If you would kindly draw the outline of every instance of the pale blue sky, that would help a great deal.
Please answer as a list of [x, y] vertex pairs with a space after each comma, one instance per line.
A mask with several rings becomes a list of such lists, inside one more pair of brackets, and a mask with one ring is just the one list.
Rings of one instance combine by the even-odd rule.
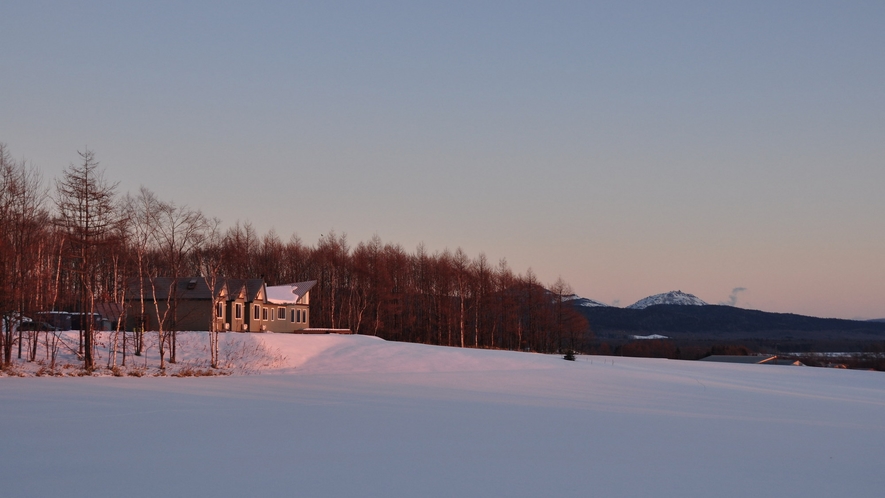
[[422, 240], [430, 251], [461, 247], [473, 256], [484, 251], [493, 262], [504, 256], [519, 273], [530, 267], [548, 284], [560, 275], [585, 297], [626, 305], [650, 294], [680, 289], [710, 302], [726, 301], [733, 287], [744, 287], [738, 306], [845, 318], [885, 316], [885, 34], [884, 2], [462, 2], [318, 2], [293, 5], [289, 2], [6, 2], [0, 16], [0, 140], [54, 178], [87, 144], [125, 192], [143, 184], [167, 200], [188, 204], [229, 223], [250, 220], [261, 233], [273, 228], [285, 239], [295, 232], [311, 245], [329, 229], [347, 233], [353, 244], [376, 234], [411, 250]]

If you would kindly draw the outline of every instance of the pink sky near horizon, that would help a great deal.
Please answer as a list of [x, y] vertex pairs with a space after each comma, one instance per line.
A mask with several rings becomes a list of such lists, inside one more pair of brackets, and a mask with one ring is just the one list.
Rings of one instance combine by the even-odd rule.
[[146, 185], [163, 199], [197, 208], [226, 222], [251, 221], [262, 234], [273, 228], [284, 240], [295, 232], [311, 246], [329, 229], [348, 234], [352, 245], [376, 235], [411, 252], [422, 241], [430, 252], [461, 247], [472, 257], [483, 251], [493, 263], [505, 257], [515, 272], [532, 269], [545, 284], [562, 277], [582, 296], [623, 307], [649, 295], [680, 289], [711, 303], [726, 302], [736, 287], [738, 307], [839, 318], [885, 318], [885, 195], [885, 92], [885, 4], [822, 5], [758, 2], [712, 6], [704, 2], [560, 4], [517, 2], [378, 5], [343, 3], [288, 5], [260, 2], [243, 5], [84, 2], [77, 5], [12, 2], [0, 20], [1, 62], [9, 76], [0, 79], [0, 138], [16, 156], [31, 160], [50, 181], [88, 145], [123, 193]]

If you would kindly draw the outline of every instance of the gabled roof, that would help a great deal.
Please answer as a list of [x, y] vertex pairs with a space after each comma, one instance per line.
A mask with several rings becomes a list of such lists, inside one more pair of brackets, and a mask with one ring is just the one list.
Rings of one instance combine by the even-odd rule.
[[267, 302], [275, 304], [295, 304], [315, 286], [317, 282], [316, 280], [300, 282], [276, 286], [266, 286], [267, 296]]
[[[154, 295], [158, 301], [166, 301], [174, 290], [179, 299], [199, 299], [212, 300], [212, 294], [208, 286], [202, 277], [187, 277], [176, 279], [165, 277], [157, 277], [153, 278], [144, 278], [144, 285], [145, 299], [153, 299]], [[140, 293], [138, 279], [132, 283], [130, 290], [131, 299], [138, 299]]]
[[118, 321], [121, 315], [123, 307], [121, 304], [112, 302], [97, 302], [95, 305], [95, 312], [99, 313], [103, 318], [112, 321]]
[[246, 293], [244, 284], [242, 280], [228, 279], [223, 279], [227, 289], [227, 294], [225, 297], [229, 300], [234, 300], [239, 299], [242, 295], [245, 299]]
[[[295, 304], [304, 297], [318, 282], [314, 280], [277, 286], [265, 286], [264, 279], [230, 279], [220, 278], [216, 281], [214, 296], [230, 300], [237, 299], [244, 293], [246, 302], [265, 301], [275, 304]], [[193, 300], [211, 300], [213, 296], [204, 277], [182, 277], [176, 280], [166, 277], [144, 278], [145, 299], [153, 299], [152, 284], [158, 301], [166, 301], [174, 289], [177, 294], [178, 299]], [[138, 299], [139, 293], [138, 279], [131, 283], [129, 294], [131, 300]]]
[[[163, 277], [145, 278], [143, 281], [144, 285], [145, 299], [153, 299], [154, 295], [152, 291], [153, 286], [158, 301], [166, 301], [174, 289], [178, 299], [193, 300], [211, 300], [213, 296], [221, 298], [236, 299], [245, 290], [247, 300], [252, 300], [261, 290], [264, 284], [262, 279], [253, 279], [243, 280], [218, 278], [215, 283], [214, 293], [210, 291], [206, 279], [200, 276], [176, 278]], [[139, 279], [131, 281], [128, 299], [133, 300], [140, 297]]]
[[227, 283], [230, 295], [231, 296], [238, 296], [241, 290], [245, 290], [245, 301], [248, 302], [255, 301], [259, 296], [264, 286], [264, 279], [225, 279]]

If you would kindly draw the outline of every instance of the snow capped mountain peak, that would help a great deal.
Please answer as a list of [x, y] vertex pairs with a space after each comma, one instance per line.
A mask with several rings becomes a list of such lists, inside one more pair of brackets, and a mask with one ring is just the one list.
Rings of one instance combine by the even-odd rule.
[[593, 307], [608, 307], [609, 305], [590, 299], [581, 297], [575, 294], [572, 294], [567, 296], [563, 296], [563, 301], [567, 301], [572, 302], [574, 306]]
[[709, 304], [691, 294], [684, 293], [681, 291], [671, 291], [669, 292], [655, 295], [644, 298], [627, 307], [629, 309], [643, 309], [650, 306], [666, 304], [675, 305], [686, 305], [701, 306]]

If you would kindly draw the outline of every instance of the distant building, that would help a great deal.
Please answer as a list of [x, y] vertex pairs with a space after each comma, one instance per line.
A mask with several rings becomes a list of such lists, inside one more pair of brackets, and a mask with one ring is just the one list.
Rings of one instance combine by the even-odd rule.
[[805, 366], [800, 361], [783, 358], [779, 358], [775, 355], [712, 355], [700, 359], [699, 361], [721, 362], [728, 363], [757, 364], [786, 365]]
[[[88, 314], [74, 311], [45, 311], [35, 313], [34, 318], [41, 325], [37, 325], [40, 330], [48, 329], [51, 330], [83, 330], [89, 321]], [[100, 331], [109, 331], [114, 329], [119, 318], [119, 313], [115, 314], [113, 303], [95, 303], [95, 310], [92, 314], [92, 324], [93, 330]], [[108, 313], [107, 317], [103, 313]]]
[[[266, 286], [264, 279], [218, 279], [211, 291], [207, 279], [200, 277], [173, 278], [159, 277], [135, 282], [130, 286], [126, 305], [128, 330], [143, 326], [145, 330], [156, 330], [161, 320], [167, 330], [208, 330], [246, 332], [296, 332], [309, 328], [310, 321], [309, 302], [309, 293], [317, 281], [300, 282], [278, 286]], [[141, 310], [141, 294], [142, 284], [144, 289], [144, 314]]]

